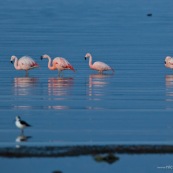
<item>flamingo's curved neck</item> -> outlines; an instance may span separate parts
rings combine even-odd
[[[89,66],[92,67],[92,56],[90,54],[89,61]]]
[[[51,59],[48,55],[47,59],[48,57],[48,67],[50,70],[54,70],[55,69],[53,65],[52,67],[51,65],[52,60]]]
[[[18,67],[18,61],[17,57],[15,57],[14,66],[16,70],[20,70],[21,69],[19,65]]]

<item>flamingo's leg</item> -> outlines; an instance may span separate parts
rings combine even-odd
[[[61,71],[59,69],[58,73],[58,77],[62,76],[61,75]]]
[[[26,77],[28,77],[28,70],[26,70]]]

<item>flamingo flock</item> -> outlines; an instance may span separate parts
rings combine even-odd
[[[48,59],[48,69],[53,70],[57,70],[58,72],[58,76],[60,76],[63,70],[72,70],[74,73],[75,71],[74,67],[70,64],[68,60],[62,57],[56,57],[52,60],[50,56],[46,54],[45,54],[41,56],[41,60],[44,59]],[[39,66],[36,62],[35,60],[28,56],[24,56],[19,59],[15,56],[13,56],[15,55],[11,56],[11,63],[14,63],[14,68],[17,70],[25,70],[26,72],[26,76],[28,76],[28,70],[35,69],[33,68],[38,68]],[[112,71],[114,74],[114,69],[110,66],[105,63],[100,61],[92,62],[92,55],[89,53],[87,53],[84,58],[85,58],[85,61],[88,57],[89,61],[89,65],[90,69],[98,71],[99,74],[103,74],[104,71]],[[173,57],[167,56],[166,55],[165,62],[165,67],[172,69],[173,69]]]
[[[46,54],[45,54],[41,56],[41,60],[44,59],[48,59],[48,68],[51,70],[58,70],[58,75],[60,75],[63,70],[71,70],[75,72],[75,70],[73,66],[64,58],[60,57],[55,57],[52,61],[50,56]],[[14,63],[14,66],[16,70],[24,70],[26,71],[26,75],[28,75],[28,70],[36,68],[40,67],[39,66],[32,58],[28,56],[24,56],[19,59],[15,56],[11,56],[11,63]],[[103,62],[97,61],[93,63],[92,62],[92,55],[89,53],[87,53],[84,58],[85,58],[85,61],[88,57],[89,61],[89,67],[93,70],[95,70],[99,72],[99,77],[101,77],[104,71],[112,71],[114,74],[114,69],[105,63]],[[26,122],[22,120],[21,120],[20,116],[16,116],[16,119],[15,124],[17,128],[21,129],[21,137],[20,135],[18,139],[17,137],[17,141],[26,141],[27,139],[27,137],[23,135],[24,133],[24,128],[32,126]],[[167,56],[165,59],[164,64],[165,62],[165,67],[172,69],[173,69],[173,57]]]
[[[75,71],[74,67],[70,64],[68,60],[62,57],[56,57],[52,60],[50,56],[46,54],[45,54],[41,56],[41,60],[44,59],[48,59],[48,69],[51,70],[57,70],[58,72],[58,76],[60,76],[62,72],[62,71],[67,70],[72,70],[74,73]],[[15,56],[11,56],[11,63],[14,63],[14,68],[17,70],[25,70],[26,72],[26,77],[28,74],[28,70],[35,69],[33,68],[38,68],[39,66],[36,62],[36,61],[32,59],[32,58],[28,56],[24,56],[19,59]],[[89,66],[92,70],[96,70],[97,71],[101,74],[105,71],[112,70],[110,71],[114,72],[114,69],[105,63],[103,62],[98,61],[92,64],[92,57],[90,53],[88,53],[85,55],[85,59],[89,58]]]

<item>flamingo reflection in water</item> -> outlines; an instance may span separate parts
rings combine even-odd
[[[73,78],[50,78],[48,81],[48,93],[49,95],[60,96],[68,95],[69,91],[70,93],[69,89],[73,86]]]
[[[91,96],[100,96],[104,95],[104,91],[105,93],[104,89],[101,88],[105,87],[109,83],[107,79],[113,76],[113,74],[91,74],[89,77],[89,94],[87,95]],[[99,97],[93,99],[99,100],[98,99],[98,98]]]
[[[167,75],[165,76],[166,86],[168,88],[173,88],[173,75]]]
[[[25,77],[22,77],[18,78],[14,78],[14,87],[15,95],[30,95],[31,93],[32,91],[33,93],[33,87],[35,87],[38,81],[38,79],[36,78]]]
[[[68,97],[71,93],[71,89],[74,83],[73,78],[64,78],[58,77],[60,78],[50,78],[48,81],[48,95],[52,97],[49,98],[52,100],[63,100],[68,99]],[[47,108],[52,109],[69,109],[69,106],[61,105],[53,105],[55,106],[50,106]]]
[[[166,102],[165,107],[166,105],[165,109],[168,110],[173,110],[173,105],[172,107],[173,99],[173,75],[166,75],[165,78],[165,88],[166,86],[165,95],[165,102],[166,100],[165,104]]]
[[[165,76],[165,80],[166,84],[165,82],[166,88],[166,96],[169,98],[166,98],[166,101],[171,101],[172,103],[173,99],[173,75],[167,75]]]
[[[165,102],[166,104],[165,105],[167,110],[172,110],[173,98],[173,75],[166,75],[165,78],[165,84],[166,88],[165,95]]]

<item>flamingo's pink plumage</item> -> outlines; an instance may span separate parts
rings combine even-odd
[[[169,56],[168,55],[165,59],[165,67],[173,69],[173,58]]]
[[[15,56],[11,56],[11,62],[13,63],[14,60],[14,66],[16,70],[25,70],[26,72],[27,75],[27,71],[31,69],[39,67],[38,66],[38,65],[32,58],[28,56],[24,56],[19,59]]]
[[[46,58],[48,59],[48,68],[51,70],[58,70],[59,72],[59,73],[64,70],[70,70],[75,71],[75,70],[71,64],[64,58],[60,57],[56,57],[52,60],[54,61],[52,61],[49,55],[45,54],[46,55],[42,55],[41,58],[41,59]]]
[[[99,71],[99,73],[103,73],[103,71],[105,71],[112,70],[114,73],[114,69],[110,67],[110,66],[103,62],[98,61],[93,63],[92,65],[92,57],[90,53],[88,53],[85,55],[85,59],[88,58],[89,58],[89,66],[91,69]]]

